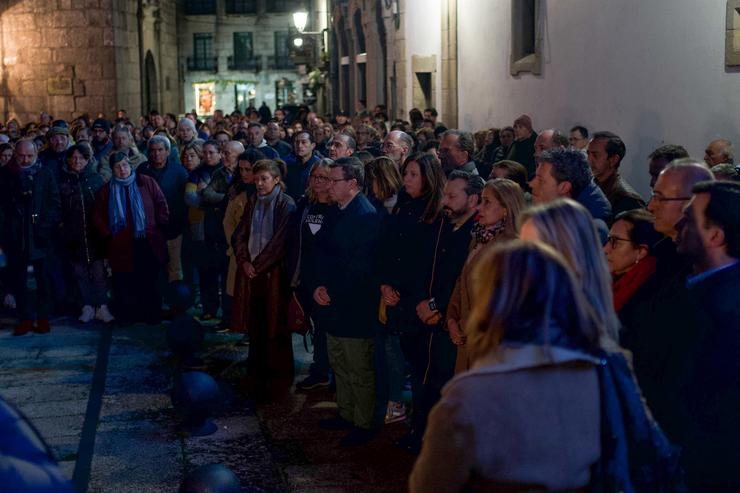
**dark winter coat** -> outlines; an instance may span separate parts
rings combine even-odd
[[[59,181],[62,169],[66,163],[66,150],[59,153],[50,148],[47,148],[40,152],[37,159],[42,163],[43,166],[48,167],[53,171],[55,178]]]
[[[313,311],[319,324],[330,334],[336,337],[361,338],[370,338],[374,336],[377,323],[378,307],[380,297],[376,278],[373,274],[374,260],[373,256],[378,244],[380,228],[379,216],[364,194],[360,193],[344,208],[336,211],[325,242],[321,247],[319,266],[316,279],[310,284],[312,293],[319,286],[325,287],[331,300],[330,306],[321,306],[315,303]]]
[[[25,262],[45,257],[52,245],[53,232],[58,224],[61,210],[59,192],[53,172],[49,167],[40,166],[33,176],[22,172],[20,166],[13,162],[0,169],[0,201],[2,212],[0,216],[0,247],[8,253],[9,260],[20,259]]]
[[[108,259],[113,272],[134,272],[133,245],[134,238],[133,221],[129,207],[127,214],[126,227],[115,235],[111,234],[109,227],[109,212],[110,182],[99,190],[96,196],[93,219],[96,229],[106,242]],[[162,265],[166,264],[168,257],[164,229],[167,225],[169,217],[169,211],[165,197],[154,179],[148,176],[137,173],[136,182],[142,197],[145,212],[146,222],[145,234],[152,251]],[[127,204],[131,203],[127,196]]]
[[[184,198],[185,192],[185,186],[188,180],[188,172],[181,164],[167,164],[162,168],[156,169],[148,162],[140,166],[137,173],[146,175],[155,179],[167,201],[169,212],[169,221],[165,232],[167,241],[173,239],[182,234],[187,224],[187,209]]]
[[[424,329],[424,325],[419,319],[416,313],[416,307],[421,300],[430,298],[429,283],[440,219],[430,224],[423,222],[422,218],[428,201],[422,197],[406,200],[397,205],[393,214],[385,216],[383,223],[379,265],[377,270],[379,274],[379,285],[384,284],[391,286],[399,293],[400,301],[396,306],[386,308],[389,329],[398,332],[417,332]]]
[[[251,258],[248,246],[253,214],[258,198],[256,194],[249,196],[240,222],[231,239],[234,250],[237,268],[234,290],[234,302],[232,310],[232,327],[242,329],[267,331],[270,338],[289,332],[286,325],[287,308],[290,296],[289,281],[286,274],[285,259],[287,254],[289,229],[295,210],[295,203],[286,193],[280,193],[276,200],[273,216],[273,237],[257,257]],[[261,278],[267,281],[267,327],[249,327],[251,303],[250,284]],[[251,263],[257,274],[253,281],[247,278],[241,266],[246,262]]]
[[[606,240],[613,217],[611,205],[603,192],[593,179],[574,199],[586,208],[592,216],[601,240],[603,244]]]
[[[599,184],[611,206],[613,215],[615,216],[620,213],[625,211],[634,209],[645,208],[647,204],[637,192],[616,172],[613,176],[608,179],[605,183]]]
[[[306,163],[303,163],[300,158],[294,155],[288,156],[285,160],[287,168],[287,174],[284,180],[287,188],[286,193],[296,200],[303,196],[307,187],[311,167],[321,159],[315,152]]]
[[[537,132],[532,132],[531,136],[525,140],[515,141],[512,145],[506,159],[521,163],[527,170],[529,180],[534,177],[536,169],[536,165],[534,157],[534,144],[537,137]]]
[[[103,178],[95,172],[89,163],[80,173],[70,171],[64,167],[61,171],[59,185],[61,204],[62,218],[60,232],[61,240],[66,253],[73,262],[91,263],[92,261],[104,258],[104,249],[98,233],[93,224],[92,217],[96,194],[103,185]]]
[[[204,232],[206,244],[216,250],[225,254],[227,249],[227,244],[223,228],[223,222],[229,198],[228,192],[231,184],[234,178],[234,174],[230,173],[226,167],[219,165],[219,167],[211,176],[211,180],[208,186],[199,192],[200,206],[205,210],[204,223]]]
[[[740,419],[740,336],[740,305],[737,294],[740,289],[740,262],[713,274],[688,288],[689,295],[699,316],[696,338],[690,346],[692,352],[686,363],[687,368],[686,381],[680,401],[686,405],[686,418],[682,424],[682,436],[679,441],[683,448],[683,462],[691,491],[740,491],[740,447]]]
[[[456,230],[453,224],[447,222],[443,225],[442,232],[436,251],[436,260],[434,272],[434,277],[431,281],[432,289],[432,295],[435,299],[438,308],[444,317],[457,280],[461,273],[468,255],[472,229],[476,220],[472,217]]]

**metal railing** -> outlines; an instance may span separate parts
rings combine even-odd
[[[187,57],[187,67],[188,71],[203,71],[218,72],[218,57]]]
[[[227,61],[228,69],[231,70],[238,70],[258,72],[262,69],[261,57],[237,58],[233,56],[229,56]]]
[[[273,70],[291,70],[295,69],[295,64],[293,60],[290,56],[268,56],[268,67]]]

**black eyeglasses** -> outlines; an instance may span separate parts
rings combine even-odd
[[[621,241],[628,242],[632,243],[632,240],[611,235],[608,235],[606,239],[606,243],[608,243],[611,247],[613,249],[617,248],[618,243]]]
[[[691,200],[691,197],[665,197],[662,195],[655,192],[651,194],[651,200],[662,203],[663,202],[682,201],[686,201]]]
[[[343,179],[345,178],[339,179],[327,178],[327,180],[331,182],[332,185],[334,185],[339,182],[345,181],[349,181],[349,179]]]

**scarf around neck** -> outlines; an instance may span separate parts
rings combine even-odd
[[[615,311],[619,312],[632,297],[639,288],[655,273],[657,264],[656,256],[647,256],[619,278],[613,282],[613,298]]]
[[[127,205],[126,193],[128,190],[128,196],[131,203],[131,217],[133,218],[134,234],[135,238],[145,238],[146,220],[142,197],[138,187],[135,182],[136,178],[136,174],[133,170],[131,174],[127,179],[120,179],[114,176],[110,182],[110,191],[108,207],[110,231],[114,235],[122,230],[126,227]]]
[[[498,236],[505,230],[505,220],[502,219],[492,226],[488,227],[482,225],[478,222],[476,222],[472,229],[471,233],[477,244],[485,244],[496,238]]]
[[[277,198],[281,192],[280,186],[276,185],[270,194],[263,196],[257,195],[254,210],[252,214],[252,219],[248,244],[248,250],[252,261],[262,252],[273,236],[274,211]]]

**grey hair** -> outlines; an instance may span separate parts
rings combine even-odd
[[[451,135],[458,136],[457,145],[459,149],[468,153],[468,158],[470,161],[475,153],[475,142],[472,133],[468,132],[461,131],[456,129],[451,129],[446,131],[442,134],[442,138]]]
[[[167,152],[170,152],[171,146],[169,139],[167,137],[160,135],[153,135],[149,140],[147,144],[147,148],[154,144],[159,144],[163,146]]]

